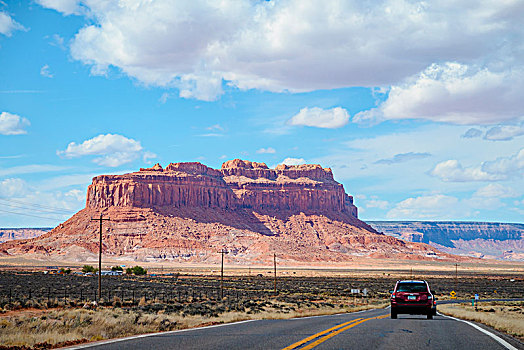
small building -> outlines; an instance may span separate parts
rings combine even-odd
[[[118,271],[106,270],[102,270],[101,273],[102,276],[121,276],[123,273],[123,271]]]

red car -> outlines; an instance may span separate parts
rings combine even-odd
[[[398,314],[416,314],[427,315],[427,319],[432,319],[436,312],[436,301],[434,296],[431,292],[428,283],[425,281],[405,280],[407,281],[397,281],[395,288],[391,293],[391,318],[396,319]]]

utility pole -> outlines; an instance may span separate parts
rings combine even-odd
[[[276,258],[276,253],[274,253],[274,290],[275,296],[277,293],[277,275]]]
[[[101,273],[102,269],[101,265],[102,253],[102,226],[103,221],[110,221],[110,218],[108,218],[104,219],[102,213],[100,213],[100,218],[97,219],[91,218],[92,221],[99,221],[99,259],[98,280],[98,300],[100,300],[102,294],[101,283]]]
[[[228,252],[224,249],[223,249],[220,251],[221,255],[221,272],[220,287],[220,291],[221,299],[223,299],[223,283],[224,265],[224,254]]]

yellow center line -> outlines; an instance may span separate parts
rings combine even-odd
[[[318,337],[337,329],[341,327],[343,327],[355,322],[356,322],[363,319],[361,318],[357,318],[357,319],[344,323],[338,325],[315,334],[302,340],[282,349],[283,350],[291,350],[296,348],[303,344],[304,344]]]
[[[281,350],[288,350],[295,349],[301,345],[306,343],[327,333],[332,332],[300,349],[305,350],[311,349],[340,333],[357,325],[372,319],[380,319],[388,317],[388,315],[381,316],[373,317],[365,319],[359,318],[355,320],[348,322],[342,324],[331,328],[313,335],[300,341],[293,344]]]

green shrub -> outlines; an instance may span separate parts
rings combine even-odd
[[[88,265],[84,265],[82,268],[82,272],[85,273],[93,273],[97,271],[97,269],[96,269],[92,266]]]
[[[143,275],[147,274],[147,270],[140,266],[134,266],[132,269],[133,274],[138,275]]]

